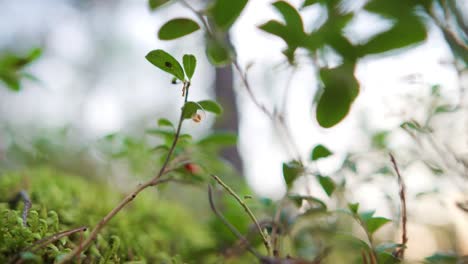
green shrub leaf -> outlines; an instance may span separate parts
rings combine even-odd
[[[165,4],[171,1],[169,0],[149,0],[149,6],[150,10],[154,11],[155,10]]]
[[[213,20],[219,29],[226,31],[236,20],[240,15],[242,11],[245,7],[248,1],[249,0],[216,0],[213,5],[209,11],[210,14],[213,18]]]
[[[292,185],[295,179],[302,174],[303,170],[304,170],[302,165],[298,162],[296,161],[292,161],[287,163],[283,163],[283,176],[288,188],[289,189]]]
[[[187,54],[183,56],[183,64],[185,72],[189,80],[192,78],[196,68],[196,63],[197,63],[195,55]]]
[[[387,223],[392,221],[391,220],[383,217],[373,217],[366,221],[367,229],[372,235],[375,231],[376,231],[381,227]]]
[[[329,128],[337,124],[342,120],[343,120],[350,110],[352,104],[359,92],[359,84],[355,77],[354,78],[352,67],[347,65],[343,65],[332,69],[322,69],[320,72],[320,76],[324,86],[324,90],[317,104],[316,117],[319,125],[325,128]]]
[[[223,110],[221,106],[221,105],[214,101],[208,100],[202,100],[204,101],[199,101],[198,103],[205,111],[213,113],[217,115],[218,115],[222,114]]]
[[[171,40],[176,39],[197,31],[200,27],[196,22],[190,19],[186,18],[177,18],[169,21],[162,26],[159,30],[158,34],[158,38],[162,40]]]
[[[158,126],[161,127],[165,127],[163,126],[174,128],[174,127],[171,121],[165,118],[162,118],[158,120]]]
[[[179,63],[175,58],[168,53],[160,49],[156,50],[154,50],[150,52],[146,55],[146,59],[151,63],[160,69],[169,73],[176,77],[178,79],[182,81],[184,81],[184,72],[181,65]]]
[[[313,148],[311,155],[311,160],[315,161],[316,160],[323,158],[325,158],[333,154],[329,149],[324,146],[320,144]]]
[[[191,119],[192,117],[197,111],[198,110],[202,109],[202,108],[198,103],[190,101],[187,101],[183,107],[183,118],[186,119]]]
[[[317,176],[320,184],[328,196],[331,196],[335,189],[335,184],[331,178],[327,176],[319,176],[321,175]]]

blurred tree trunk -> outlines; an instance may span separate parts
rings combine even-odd
[[[232,65],[230,64],[224,67],[216,68],[215,79],[215,91],[218,102],[224,107],[224,113],[221,119],[218,120],[215,125],[215,129],[220,130],[233,132],[238,134],[238,114],[236,104],[236,99],[233,88],[233,72]],[[221,155],[227,160],[232,163],[236,170],[242,173],[242,162],[236,146],[234,146],[224,150]]]

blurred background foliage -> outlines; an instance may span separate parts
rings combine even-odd
[[[215,203],[224,216],[250,241],[250,246],[234,235],[209,207],[206,184],[216,185],[209,175],[219,175],[244,201],[254,212],[269,238],[278,237],[279,260],[290,256],[306,263],[400,263],[398,250],[416,246],[401,241],[401,208],[397,182],[387,152],[394,152],[403,171],[417,164],[424,166],[425,177],[433,179],[418,191],[410,190],[407,199],[416,205],[408,205],[409,217],[429,226],[437,243],[426,256],[418,255],[419,260],[428,263],[464,263],[467,242],[462,231],[466,225],[466,196],[450,202],[442,196],[455,185],[460,193],[466,193],[466,146],[458,153],[443,141],[451,136],[453,122],[466,124],[466,107],[463,80],[468,59],[468,28],[466,4],[456,0],[340,1],[336,0],[274,1],[271,7],[279,16],[254,27],[284,41],[282,67],[296,69],[305,63],[313,64],[312,74],[318,79],[311,106],[317,125],[323,128],[335,128],[349,113],[362,88],[355,71],[359,61],[378,55],[390,57],[422,44],[427,38],[430,25],[436,25],[453,55],[451,64],[462,81],[455,100],[445,94],[443,88],[435,84],[423,84],[423,96],[405,98],[416,110],[394,130],[366,131],[367,140],[359,151],[347,151],[342,158],[324,145],[309,146],[309,155],[305,156],[295,150],[302,140],[292,138],[282,105],[264,106],[250,90],[249,98],[265,113],[263,117],[285,131],[285,136],[279,139],[293,150],[282,166],[286,194],[277,201],[256,196],[243,180],[243,165],[236,147],[242,109],[237,90],[249,88],[248,67],[237,60],[241,53],[231,40],[232,28],[250,3],[246,0],[182,1],[158,1],[128,3],[124,1],[52,1],[46,1],[35,14],[51,21],[36,26],[34,32],[4,31],[11,33],[1,38],[0,66],[2,125],[0,132],[0,205],[1,209],[0,262],[50,263],[58,260],[78,245],[88,231],[79,231],[42,245],[42,241],[60,232],[84,226],[91,228],[136,185],[155,174],[162,164],[175,135],[174,122],[180,108],[171,104],[180,93],[179,86],[167,74],[143,81],[143,75],[154,75],[154,68],[144,69],[136,76],[126,76],[127,68],[153,49],[162,47],[186,53],[187,45],[203,47],[193,52],[200,61],[192,89],[195,98],[215,98],[225,110],[218,119],[206,112],[199,127],[189,119],[174,152],[171,182],[143,192],[131,205],[113,219],[98,237],[96,243],[79,257],[90,263],[248,263],[259,261],[247,251],[251,249],[266,255],[261,238],[242,207],[219,187],[215,189]],[[107,82],[114,82],[104,96],[98,97],[94,112],[106,111],[102,99],[118,91],[137,103],[120,111],[127,112],[126,124],[92,132],[84,113],[97,88]],[[31,93],[31,89],[53,90],[62,102],[56,105],[63,108],[59,121],[47,120],[32,121],[35,105],[47,104],[33,94],[19,98],[20,93]],[[126,8],[145,9],[164,21],[158,29],[149,21],[138,21],[131,12],[126,19],[134,22],[127,31],[117,32],[105,25]],[[416,207],[422,203],[438,203],[444,211],[454,207],[465,221],[437,225],[422,221],[432,213]],[[383,30],[364,36],[352,33],[348,30],[355,17],[363,13],[374,14],[387,25]],[[390,212],[389,219],[359,204],[375,199],[371,193],[356,194],[357,186],[385,185],[379,196]],[[146,45],[145,49],[125,39],[142,37],[132,33],[134,28],[143,25],[152,27],[160,41]],[[32,205],[27,219],[23,219],[24,203],[12,203],[21,191],[29,195]],[[336,158],[339,164],[331,173],[320,170],[318,164]],[[145,87],[151,87],[148,106],[136,95]],[[55,16],[46,18],[46,12],[60,12],[65,26],[58,25]],[[311,20],[303,14],[312,8],[317,9],[319,16]],[[26,3],[4,3],[17,13]],[[45,78],[57,78],[56,87],[47,87]],[[14,20],[14,12],[2,18],[11,23],[27,23]],[[403,133],[406,137],[404,148],[394,143]],[[418,243],[417,233],[410,233],[410,243]],[[54,71],[55,77],[41,76],[48,69]],[[67,45],[55,46],[54,39]],[[414,262],[411,253],[406,262]],[[181,36],[194,42],[178,40]],[[98,125],[109,120],[98,119]],[[192,36],[199,30],[203,35]],[[9,105],[22,111],[8,109]]]

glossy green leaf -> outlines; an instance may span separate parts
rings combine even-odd
[[[146,59],[151,63],[160,69],[169,73],[176,77],[178,79],[182,81],[184,81],[184,72],[181,65],[179,63],[175,58],[168,53],[160,49],[156,50],[154,50],[150,52],[146,55]]]
[[[293,182],[302,174],[304,169],[302,165],[298,162],[296,161],[292,161],[287,163],[283,163],[283,175],[285,182],[287,185],[288,189],[292,187]]]
[[[237,144],[237,136],[235,133],[227,132],[217,132],[207,136],[199,141],[198,144],[203,146],[210,145],[231,146],[233,146]]]
[[[329,149],[324,146],[320,144],[316,146],[315,146],[313,150],[312,151],[311,156],[311,160],[315,161],[316,160],[323,158],[325,158],[333,154]]]
[[[221,106],[221,105],[214,101],[208,100],[202,100],[204,101],[199,101],[198,103],[205,111],[213,113],[217,115],[218,115],[222,114],[223,110]]]
[[[456,264],[458,260],[458,256],[456,254],[452,253],[448,253],[438,252],[429,257],[428,256],[425,260],[430,263],[437,264]]]
[[[324,86],[324,90],[317,104],[316,115],[317,120],[320,125],[325,128],[329,128],[337,124],[342,120],[343,120],[350,110],[351,106],[359,92],[359,84],[353,73],[353,67],[346,65],[342,65],[332,69],[322,69],[320,72],[320,76]]]
[[[174,128],[173,124],[172,123],[172,122],[165,118],[162,118],[158,120],[158,126],[161,127],[165,127],[163,126]]]
[[[193,115],[198,111],[196,110],[201,110],[202,108],[198,103],[190,101],[187,101],[183,107],[183,118],[186,119],[191,119]]]
[[[366,221],[367,229],[372,235],[375,231],[376,231],[381,227],[387,223],[392,221],[391,220],[383,217],[372,217],[372,218]]]
[[[187,54],[183,56],[183,64],[185,72],[189,80],[192,78],[196,68],[197,61],[195,56],[190,54]]]
[[[231,53],[230,49],[226,44],[222,43],[219,41],[211,39],[207,40],[206,48],[206,52],[208,59],[210,63],[218,67],[226,65],[230,63],[231,63],[232,58],[231,57]]]
[[[216,24],[219,29],[226,31],[236,20],[240,15],[242,11],[245,7],[248,1],[249,0],[215,0],[214,5],[210,8],[209,13],[213,18],[214,23]]]
[[[155,10],[165,4],[171,1],[172,0],[149,0],[149,6],[150,10],[154,11]]]
[[[186,18],[177,18],[169,21],[162,26],[159,30],[158,35],[159,39],[164,40],[171,40],[176,39],[197,31],[200,27],[196,22],[190,19]]]
[[[319,176],[321,175],[317,176],[317,177],[321,186],[328,196],[331,196],[334,191],[336,187],[334,182],[330,177],[326,176]]]

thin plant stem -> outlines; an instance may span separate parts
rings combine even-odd
[[[169,163],[169,161],[173,153],[180,135],[182,125],[184,118],[184,108],[182,107],[180,116],[177,128],[174,139],[163,164],[158,173],[152,178],[143,184],[140,184],[134,191],[129,194],[115,207],[96,225],[87,238],[79,247],[77,247],[57,263],[62,264],[71,261],[75,257],[88,248],[92,242],[96,239],[98,234],[113,217],[117,214],[131,202],[133,201],[140,192],[149,187],[155,186],[159,184],[161,176],[168,172],[166,169]],[[190,82],[187,81],[183,83],[183,90],[185,91],[184,104],[188,101],[188,96],[189,92]]]
[[[407,234],[407,216],[406,195],[406,187],[395,159],[393,155],[389,153],[390,157],[390,160],[393,166],[398,178],[398,182],[400,187],[399,195],[401,204],[401,212],[402,234],[402,245],[396,253],[397,256],[402,259],[404,258],[404,253],[408,239]]]
[[[270,256],[271,252],[271,248],[270,243],[268,239],[264,233],[257,219],[253,213],[244,201],[226,184],[217,176],[212,174],[211,173],[211,177],[225,189],[230,195],[234,197],[237,201],[243,208],[249,216],[256,226],[260,234],[263,241],[265,247],[267,251],[267,255]]]

